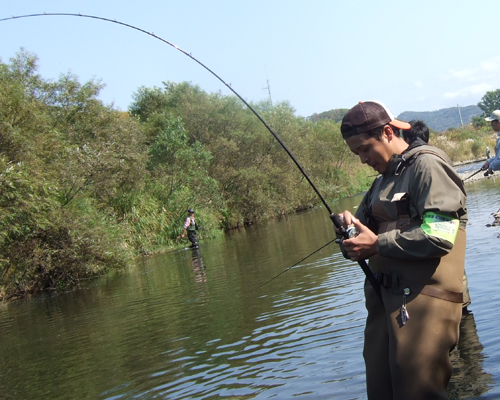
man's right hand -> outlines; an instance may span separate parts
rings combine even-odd
[[[351,222],[359,233],[356,237],[341,241],[347,255],[351,260],[356,261],[364,260],[378,253],[378,236],[367,227],[364,225],[351,214],[350,217]]]

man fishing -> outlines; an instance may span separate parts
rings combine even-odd
[[[493,174],[493,171],[500,170],[500,110],[495,110],[491,115],[485,118],[485,120],[490,122],[493,130],[497,132],[497,136],[495,150],[495,155],[487,160],[482,166],[482,170],[486,170],[484,175],[487,176]]]
[[[399,129],[410,129],[410,124],[395,119],[387,108],[380,102],[361,102],[348,111],[342,120],[341,133],[351,151],[380,174],[364,197],[355,215],[346,210],[339,216],[346,228],[352,225],[359,231],[356,237],[343,240],[342,245],[347,256],[355,261],[368,259],[370,267],[381,286],[381,299],[377,296],[371,284],[365,281],[365,295],[368,314],[364,334],[365,338],[363,354],[366,367],[367,394],[369,400],[406,400],[447,399],[447,387],[452,371],[449,353],[458,342],[463,296],[462,292],[465,252],[466,196],[462,181],[455,172],[447,155],[439,149],[425,144],[411,148],[399,135]]]

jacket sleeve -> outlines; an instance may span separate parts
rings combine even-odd
[[[496,155],[489,160],[489,168],[496,171],[499,170],[500,170],[500,153],[498,156]]]
[[[496,171],[499,170],[500,170],[500,158],[496,156],[489,161],[489,168]]]
[[[493,170],[500,170],[500,138],[497,138],[497,140],[495,148],[495,156],[491,157],[488,161],[489,165],[489,168]]]
[[[424,154],[418,157],[413,168],[413,174],[410,178],[408,192],[410,199],[410,218],[420,221],[420,225],[415,226],[403,232],[397,229],[386,232],[379,235],[379,252],[382,256],[403,259],[417,259],[441,257],[451,251],[459,226],[464,227],[467,221],[466,212],[466,196],[462,181],[456,174],[452,167],[436,156],[431,154]],[[428,229],[427,221],[430,216],[438,218],[443,222],[441,232]],[[441,233],[448,229],[452,234]]]

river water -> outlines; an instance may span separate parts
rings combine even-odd
[[[220,239],[202,242],[199,250],[183,250],[141,259],[130,269],[92,282],[75,291],[2,306],[0,310],[0,399],[7,399],[292,399],[366,399],[362,348],[365,313],[362,290],[363,275],[358,265],[344,259],[335,243],[331,243],[305,260],[301,260],[334,238],[333,227],[324,208],[231,233]],[[467,185],[469,217],[466,265],[472,302],[470,313],[463,318],[460,344],[452,355],[454,371],[449,390],[451,399],[500,399],[500,338],[497,330],[500,298],[497,281],[500,255],[500,227],[485,227],[493,221],[491,214],[499,209],[499,176]],[[334,204],[334,211],[353,210],[361,199],[357,196]]]

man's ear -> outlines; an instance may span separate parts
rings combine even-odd
[[[385,136],[389,143],[390,142],[391,142],[395,136],[394,132],[392,128],[389,124],[388,124],[383,127],[382,137],[383,136],[384,138]]]

